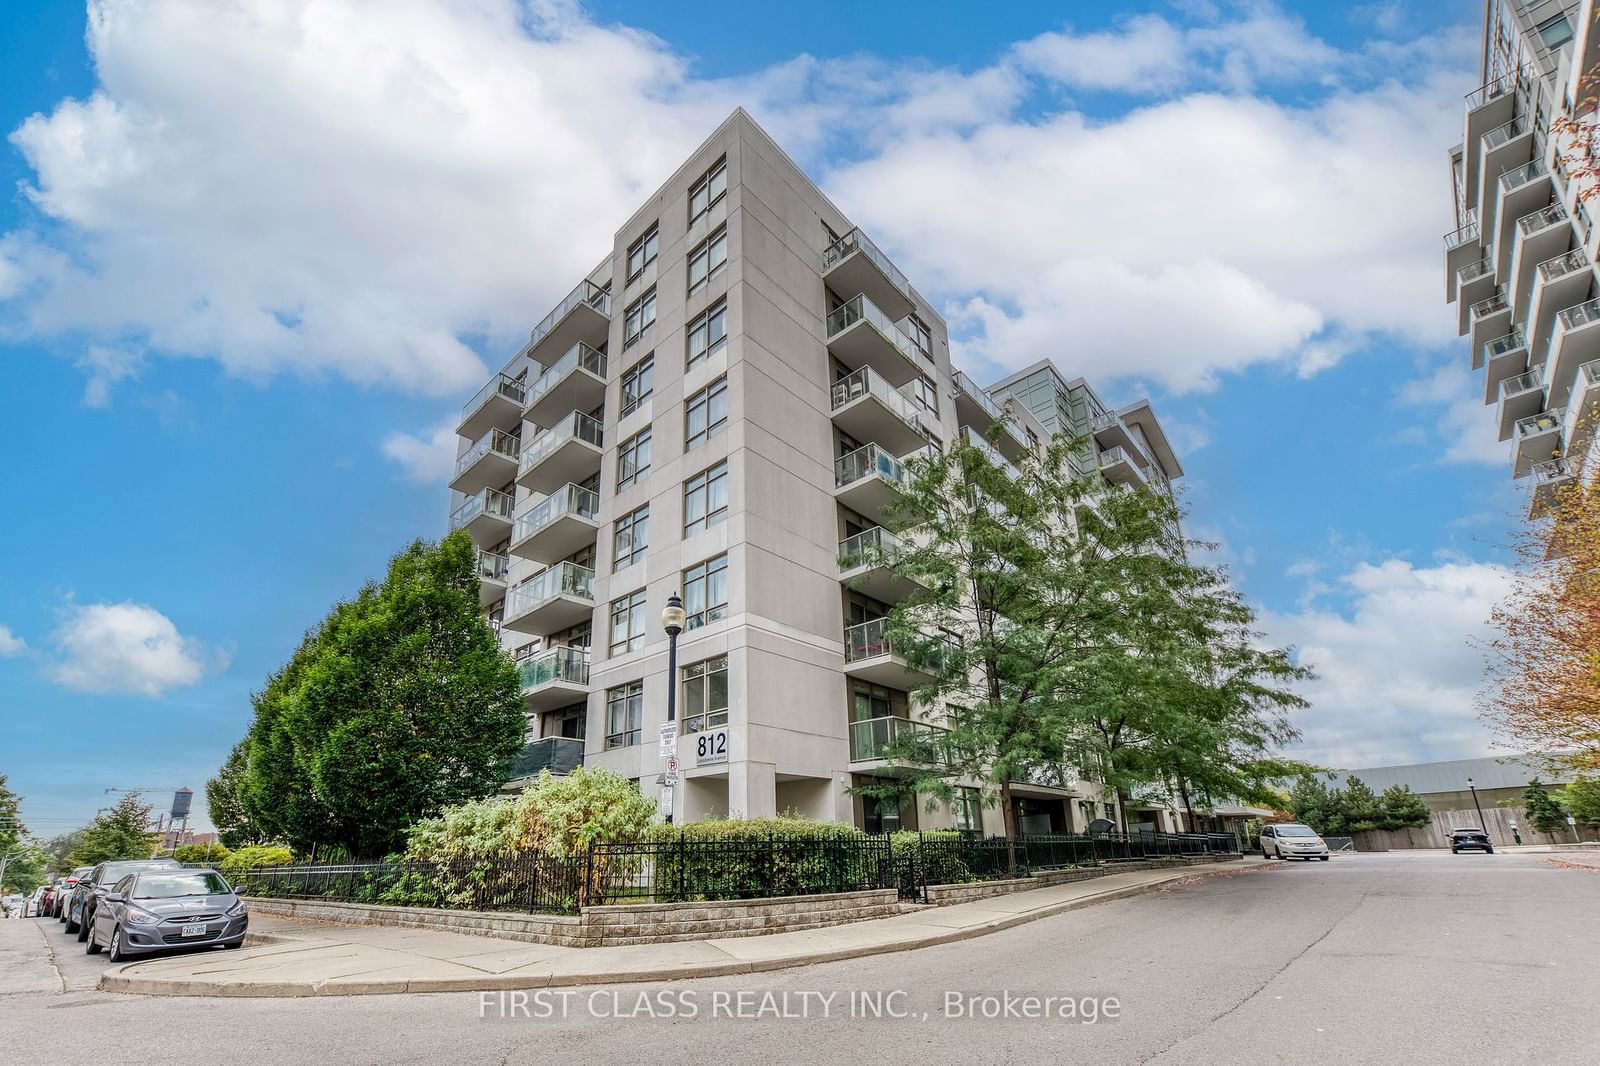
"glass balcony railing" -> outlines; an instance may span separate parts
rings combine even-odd
[[[1474,304],[1471,309],[1471,316],[1474,320],[1509,310],[1509,304],[1503,288],[1491,296]]]
[[[547,769],[555,776],[564,776],[584,764],[585,742],[582,738],[546,737],[527,742],[513,760],[511,774],[513,779],[536,776]]]
[[[953,372],[953,382],[956,388],[965,394],[980,406],[991,419],[999,419],[1003,417],[1003,412],[997,403],[982,389],[975,384],[966,374],[958,370]]]
[[[1600,299],[1585,302],[1563,310],[1559,314],[1559,321],[1564,329],[1571,330],[1600,320]]]
[[[1482,278],[1492,276],[1494,272],[1493,264],[1489,260],[1485,259],[1477,262],[1468,264],[1460,268],[1457,273],[1458,284],[1463,285]]]
[[[524,405],[526,393],[523,383],[504,374],[498,374],[471,399],[462,407],[462,417],[465,418],[480,408],[493,396],[497,394],[515,403],[519,408]]]
[[[455,468],[455,475],[459,476],[481,459],[493,452],[516,463],[519,455],[520,445],[519,438],[499,429],[491,429],[458,458]]]
[[[555,681],[563,681],[586,686],[589,682],[590,661],[588,649],[565,646],[557,646],[541,650],[519,661],[518,667],[522,688],[526,691]]]
[[[513,544],[539,532],[561,517],[569,515],[593,520],[597,519],[599,507],[599,496],[595,491],[569,482],[551,494],[516,520],[512,536]]]
[[[1560,482],[1572,478],[1575,472],[1573,464],[1569,460],[1562,458],[1555,458],[1532,465],[1532,473],[1536,487]]]
[[[592,601],[594,573],[592,569],[566,560],[543,571],[535,577],[511,590],[506,602],[505,617],[509,618],[526,612],[558,596],[565,595]]]
[[[582,412],[574,411],[537,437],[522,450],[519,472],[525,472],[531,469],[563,444],[574,439],[586,442],[598,448],[603,446],[603,429],[599,421]]]
[[[585,279],[577,285],[552,311],[531,330],[527,348],[533,347],[552,331],[558,323],[579,306],[586,304],[607,317],[610,313],[610,293]]]
[[[1503,173],[1499,180],[1501,191],[1510,191],[1546,175],[1549,171],[1542,160],[1535,160],[1529,163]]]
[[[1519,326],[1507,335],[1487,341],[1483,346],[1484,356],[1484,361],[1488,362],[1505,355],[1525,348],[1526,344],[1523,332]]]
[[[1588,361],[1580,367],[1578,374],[1578,387],[1581,392],[1600,384],[1600,359]]]
[[[1575,248],[1561,255],[1540,263],[1538,269],[1540,278],[1547,282],[1580,270],[1588,266],[1588,257],[1582,248]]]
[[[1521,439],[1559,431],[1565,414],[1564,409],[1557,408],[1526,417],[1516,421],[1516,438]]]
[[[1542,388],[1543,382],[1542,369],[1530,371],[1505,379],[1500,383],[1499,392],[1501,400],[1532,390]]]
[[[507,556],[487,551],[479,550],[476,556],[476,572],[480,579],[501,582],[506,580],[509,569],[509,560]]]
[[[532,406],[573,371],[580,368],[589,371],[604,380],[607,370],[607,362],[605,354],[580,341],[546,368],[527,390],[526,406]]]
[[[861,397],[870,395],[879,401],[901,420],[920,432],[924,431],[920,409],[914,402],[894,388],[869,367],[863,366],[835,382],[831,391],[831,407],[835,411]]]
[[[887,655],[902,658],[915,667],[936,671],[943,662],[944,653],[951,645],[945,638],[930,638],[926,642],[918,641],[920,648],[898,648],[888,635],[888,618],[879,618],[845,628],[845,661],[851,663]]]
[[[1477,240],[1479,236],[1479,225],[1475,218],[1471,218],[1463,225],[1457,229],[1446,234],[1443,239],[1445,250],[1448,252],[1469,242]]]
[[[1563,204],[1555,203],[1525,215],[1517,221],[1518,230],[1523,237],[1529,237],[1543,230],[1567,220],[1567,214]]]
[[[481,515],[512,521],[513,499],[509,494],[493,489],[486,489],[466,499],[450,516],[449,527],[452,531],[462,527]]]
[[[839,563],[841,570],[849,570],[861,565],[883,566],[892,565],[903,549],[902,542],[887,530],[881,527],[872,527],[841,541],[839,548]]]
[[[837,335],[860,321],[865,320],[908,359],[916,363],[922,356],[914,341],[903,331],[880,309],[862,294],[858,294],[829,313],[827,321],[827,330],[830,338]]]
[[[1508,73],[1491,80],[1465,96],[1465,109],[1470,112],[1493,100],[1504,96],[1516,88],[1516,74]]]
[[[886,276],[898,291],[910,298],[910,283],[903,274],[889,259],[860,229],[855,228],[824,250],[824,272],[856,251],[866,255]]]
[[[841,488],[867,477],[876,477],[892,486],[903,490],[907,482],[907,474],[901,460],[874,444],[869,444],[835,460],[835,486]]]
[[[1529,132],[1531,128],[1528,115],[1524,113],[1485,133],[1482,138],[1483,149],[1489,151],[1504,145],[1511,140]]]
[[[850,758],[854,761],[864,761],[882,758],[884,749],[896,738],[909,733],[924,735],[931,739],[937,734],[945,732],[941,727],[898,716],[881,717],[850,722]]]
[[[1122,446],[1118,445],[1101,450],[1100,455],[1100,465],[1102,469],[1121,463],[1126,464],[1137,474],[1143,474],[1143,468],[1136,463],[1131,453]]]

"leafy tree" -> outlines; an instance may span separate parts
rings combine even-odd
[[[1346,831],[1355,832],[1379,828],[1383,821],[1382,803],[1374,791],[1357,777],[1350,775],[1340,796],[1340,807]]]
[[[1424,827],[1431,821],[1431,812],[1425,801],[1410,790],[1409,786],[1402,784],[1387,788],[1381,797],[1380,829],[1393,830]]]
[[[87,828],[78,828],[56,836],[46,842],[45,849],[49,868],[63,874],[73,869],[73,864],[69,862],[69,858],[79,845]]]
[[[1301,774],[1290,792],[1288,808],[1295,821],[1305,824],[1320,834],[1342,834],[1346,828],[1344,818],[1342,794],[1336,790],[1330,790],[1315,774]]]
[[[353,601],[337,605],[253,700],[255,718],[245,743],[236,830],[254,839],[283,839],[300,851],[331,844],[361,855],[383,854],[400,843],[409,825],[449,806],[491,794],[508,776],[511,759],[521,746],[524,722],[518,672],[479,610],[474,546],[460,530],[434,546],[418,541],[393,558],[384,581],[366,586]]]
[[[248,768],[248,747],[246,741],[242,741],[233,747],[217,775],[206,782],[205,791],[210,820],[217,829],[221,843],[230,849],[257,841],[257,834],[246,812],[242,791],[245,785]]]
[[[26,825],[21,821],[19,799],[14,791],[8,786],[6,774],[0,774],[0,854],[6,854],[16,849],[28,832]]]
[[[447,809],[437,817],[420,821],[409,830],[406,852],[408,859],[425,860],[473,858],[538,851],[559,857],[573,854],[592,843],[629,842],[641,839],[656,817],[656,805],[629,780],[608,769],[579,767],[564,777],[554,777],[545,770],[536,781],[513,799],[471,802]]]
[[[45,882],[48,856],[43,845],[35,839],[28,838],[17,843],[9,850],[0,853],[4,858],[4,876],[0,880],[0,893],[29,893]]]
[[[127,793],[109,810],[97,816],[91,824],[84,828],[75,846],[66,858],[67,868],[104,862],[150,857],[157,840],[157,834],[151,830],[153,805],[142,801],[137,793]]]
[[[1557,801],[1536,777],[1530,782],[1524,793],[1523,802],[1529,822],[1537,831],[1549,834],[1563,832],[1567,827],[1565,812]]]
[[[1581,776],[1561,790],[1558,801],[1582,824],[1588,826],[1600,826],[1600,778]]]

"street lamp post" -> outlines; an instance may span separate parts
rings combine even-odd
[[[1474,779],[1470,776],[1466,779],[1473,797],[1475,808],[1479,817],[1480,825],[1487,836],[1487,827],[1479,801],[1475,786]]]
[[[662,625],[669,638],[667,722],[675,727],[677,679],[677,640],[684,627],[686,615],[679,595],[675,590],[669,597],[661,616]],[[676,785],[669,782],[666,821],[669,825],[674,822]]]

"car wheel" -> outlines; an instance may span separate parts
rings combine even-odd
[[[86,910],[79,923],[77,933],[77,938],[80,943],[86,941],[93,918],[92,912]]]
[[[1329,856],[1324,855],[1318,857],[1320,861],[1329,861]]]
[[[90,928],[85,947],[85,954],[90,955],[98,954],[103,950],[99,944],[92,928]]]
[[[225,949],[238,949],[243,947],[243,940],[242,938],[238,941],[225,944]]]
[[[115,963],[124,961],[129,957],[123,948],[122,933],[120,926],[116,926],[113,930],[108,956],[108,961]]]
[[[1485,849],[1486,854],[1494,854],[1494,849],[1491,847]]]
[[[78,930],[78,924],[72,920],[69,913],[63,919],[65,926],[64,933],[68,935],[75,934]]]
[[[1285,860],[1285,857],[1282,852],[1281,848],[1275,847],[1274,850],[1275,857],[1280,860]]]

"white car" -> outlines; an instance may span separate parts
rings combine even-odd
[[[1260,836],[1263,857],[1286,859],[1300,858],[1308,861],[1313,858],[1328,862],[1330,855],[1326,842],[1310,827],[1297,823],[1279,823],[1263,826]]]

